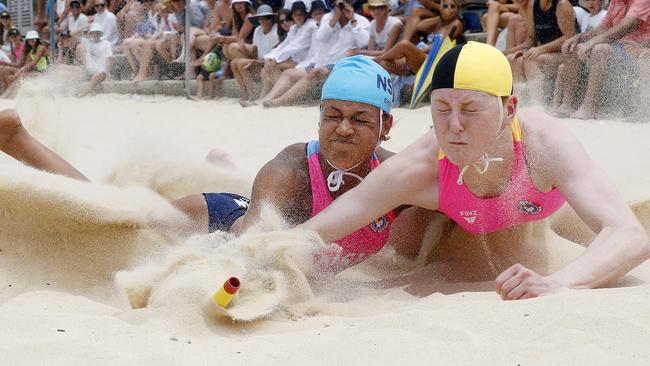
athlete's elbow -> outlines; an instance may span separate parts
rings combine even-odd
[[[633,257],[641,263],[650,258],[650,239],[647,233],[643,227],[640,224],[626,229],[630,238],[630,243],[634,243],[632,251]]]

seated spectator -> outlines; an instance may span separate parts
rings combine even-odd
[[[94,8],[97,13],[93,16],[92,22],[100,25],[104,32],[102,38],[109,41],[114,48],[118,45],[120,40],[117,25],[116,15],[107,10],[106,6],[106,0],[95,0]]]
[[[164,61],[169,62],[177,62],[184,63],[183,43],[185,27],[185,15],[186,9],[184,0],[171,0],[174,13],[174,21],[168,21],[169,26],[173,27],[173,31],[165,33],[163,37],[153,42],[154,48],[161,56]],[[205,21],[206,8],[197,3],[191,3],[189,10],[190,32],[190,40],[194,33],[200,31]],[[145,61],[143,56],[143,61],[140,66],[138,74],[133,81],[137,82],[148,79],[149,67],[152,57],[147,57]],[[191,67],[191,65],[186,65],[186,67]]]
[[[379,56],[384,50],[392,48],[396,43],[403,27],[401,21],[397,18],[390,15],[390,4],[388,0],[369,0],[368,5],[373,18],[368,28],[369,34],[368,49],[352,49],[348,51],[348,56],[360,55],[373,56]]]
[[[232,35],[220,35],[218,34],[213,37],[217,44],[221,45],[224,54],[226,58],[226,65],[224,69],[224,78],[230,77],[231,71],[230,63],[234,60],[240,58],[247,58],[247,55],[251,53],[253,48],[252,42],[253,38],[253,26],[249,19],[250,16],[255,14],[250,0],[232,0],[231,4],[233,24]]]
[[[89,25],[87,16],[81,12],[81,4],[79,0],[71,0],[69,6],[70,11],[69,11],[67,19],[62,25],[61,34],[58,45],[59,51],[57,57],[57,64],[77,64],[76,51],[76,47],[83,34],[88,30]]]
[[[301,1],[296,1],[292,3],[291,15],[294,23],[291,27],[289,32],[285,40],[267,54],[264,59],[264,66],[261,73],[262,86],[260,96],[262,98],[268,94],[278,79],[281,73],[285,70],[293,68],[307,58],[311,44],[313,34],[317,28],[316,22],[308,18],[308,13],[305,4]]]
[[[518,93],[523,96],[528,95],[535,103],[546,103],[544,90],[545,81],[553,80],[557,71],[557,68],[562,61],[562,56],[560,52],[563,42],[573,36],[576,31],[576,20],[572,5],[568,0],[530,0],[522,2],[519,12],[526,23],[528,36],[527,40],[522,44],[505,52],[511,64],[515,83],[525,87]]]
[[[9,12],[5,10],[0,13],[0,46],[4,46],[8,41],[8,36],[9,30],[13,28],[12,22],[11,19]]]
[[[144,12],[143,8],[144,0],[126,0],[124,7],[119,10],[119,13],[114,13],[116,17],[119,35],[121,40],[124,40],[132,36],[136,31],[136,25],[140,22]],[[120,1],[110,2],[110,8],[113,8],[113,4]]]
[[[23,56],[19,63],[20,67],[14,78],[1,97],[9,97],[14,95],[17,90],[22,78],[33,75],[35,73],[43,73],[48,69],[49,63],[48,49],[41,43],[40,38],[37,32],[33,30],[27,32],[25,39],[25,43]]]
[[[251,53],[249,53],[247,58],[238,58],[231,63],[233,73],[239,84],[242,91],[242,95],[240,99],[240,103],[249,99],[253,91],[253,76],[258,76],[264,63],[264,57],[279,43],[279,39],[277,29],[277,24],[275,24],[276,14],[272,12],[272,8],[267,5],[261,5],[257,10],[257,14],[250,17],[251,21],[258,21],[260,25],[255,28],[253,39],[253,48]]]
[[[79,93],[78,96],[84,96],[92,92],[96,92],[99,86],[107,77],[110,71],[110,57],[113,54],[111,45],[109,41],[102,38],[103,32],[99,24],[93,23],[90,27],[88,33],[88,38],[82,38],[79,48],[79,58],[84,66],[84,71],[86,79],[90,82],[87,88]]]
[[[137,75],[140,69],[139,67],[145,57],[145,49],[148,54],[146,58],[150,59],[153,55],[155,36],[159,34],[159,19],[160,17],[156,8],[154,0],[144,0],[140,9],[140,13],[135,26],[136,32],[131,36],[122,42],[122,51],[126,56],[132,71]],[[145,70],[149,67],[146,65]]]
[[[603,0],[584,0],[585,8],[574,6],[574,8],[581,33],[586,33],[600,26],[607,12],[606,10],[602,8]],[[570,91],[571,85],[576,76],[568,74],[563,63],[558,68],[555,86],[555,90],[553,94],[553,112],[558,115],[566,115],[569,111],[560,111],[560,107],[564,102],[564,98],[565,92]]]
[[[178,30],[180,25],[175,13],[176,7],[172,1],[163,2],[162,8],[158,9],[158,32],[151,42],[144,43],[147,45],[153,45],[155,50],[164,62],[169,63],[179,56],[178,52],[181,44],[181,38]],[[151,57],[144,57],[141,63],[148,63],[144,70],[148,70]],[[153,55],[153,50],[150,51],[151,55]]]
[[[429,27],[428,21],[422,25],[421,24],[423,20],[433,19],[437,19],[441,11],[441,7],[439,2],[435,0],[417,0],[415,6],[411,11],[410,15],[406,18],[402,40],[411,41],[409,42],[417,43],[419,39],[418,34],[419,32],[418,27]]]
[[[216,0],[207,0],[206,3],[207,7],[205,21],[202,29],[195,32],[190,40],[190,62],[194,64],[197,56],[197,51],[201,51],[202,54],[206,54],[215,48],[217,44],[216,35],[220,34],[225,35],[231,35],[231,29],[221,27],[221,22],[217,17],[217,11],[218,9]],[[225,33],[218,33],[220,30]]]
[[[293,22],[291,18],[291,14],[290,10],[283,9],[278,13],[277,20],[278,28],[277,26],[279,42],[283,42],[285,40],[290,29],[293,24]]]
[[[3,92],[7,88],[15,77],[20,67],[20,60],[22,60],[24,47],[19,30],[16,28],[11,28],[8,32],[7,42],[3,45],[3,49],[0,53],[0,87]],[[5,47],[9,49],[5,52]]]
[[[499,28],[506,28],[510,19],[518,14],[519,6],[517,3],[512,3],[507,0],[489,0],[487,4],[488,8],[487,12],[482,16],[481,21],[484,31],[487,32],[487,36],[486,43],[495,46],[499,32]]]
[[[331,12],[321,18],[321,24],[318,28],[316,38],[320,48],[316,52],[313,68],[308,71],[306,76],[293,85],[287,92],[277,98],[271,99],[267,97],[262,100],[263,107],[269,107],[292,104],[313,90],[319,90],[336,62],[344,57],[349,50],[366,48],[369,40],[368,28],[369,24],[368,20],[355,12],[350,0],[337,0],[336,5]]]
[[[307,76],[307,71],[313,69],[316,61],[317,53],[326,51],[326,44],[317,40],[317,31],[313,31],[309,49],[306,59],[297,64],[295,68],[291,68],[283,71],[277,81],[269,92],[265,96],[265,100],[273,100],[286,92],[296,83]],[[320,26],[322,18],[327,12],[327,8],[324,2],[320,0],[314,0],[311,5],[310,16],[312,21],[316,23],[316,29]],[[245,107],[256,104],[256,102],[243,101],[239,103]],[[258,102],[263,103],[264,99]]]
[[[508,54],[513,49],[518,46],[523,45],[528,38],[528,32],[526,22],[518,10],[518,13],[508,17],[505,47],[504,48],[504,53]],[[513,0],[513,3],[520,7],[523,5],[529,6],[529,0]]]
[[[402,40],[393,47],[379,54],[374,60],[384,67],[391,74],[403,76],[416,74],[430,51],[433,37],[426,37],[429,43],[424,46],[420,45],[420,48],[407,40]],[[440,17],[441,21],[438,28],[434,32],[442,34],[443,38],[448,37],[453,39],[457,39],[462,36],[464,29],[462,21],[458,18],[459,8],[445,5],[458,4],[453,0],[444,0],[442,3],[443,8]],[[454,33],[450,34],[453,29]]]
[[[199,59],[201,65],[197,67],[195,71],[197,75],[196,80],[196,99],[203,99],[205,94],[205,81],[208,81],[207,89],[208,99],[213,99],[216,93],[217,79],[217,71],[219,70],[222,60],[225,58],[218,48],[213,51],[206,53]]]
[[[311,6],[312,0],[284,0],[284,4],[283,9],[286,10],[292,11],[293,7],[294,2],[302,2],[305,6],[306,11],[308,14],[311,10]]]
[[[609,99],[618,94],[621,101],[634,99],[637,91],[631,87],[638,78],[639,74],[638,57],[644,50],[645,43],[650,39],[650,0],[612,0],[609,5],[606,16],[600,26],[585,33],[581,33],[572,37],[563,44],[562,51],[565,56],[564,65],[565,70],[568,75],[576,75],[575,79],[568,83],[569,87],[564,91],[563,102],[557,112],[564,114],[570,113],[571,117],[584,119],[595,118],[597,112],[596,105],[601,92],[606,94]],[[587,79],[586,89],[584,98],[578,109],[572,113],[573,105],[576,101],[578,81]],[[613,82],[617,83],[619,93],[614,93],[608,88],[603,88],[606,76]],[[581,70],[585,70],[587,75],[582,74]],[[628,93],[621,96],[619,92]]]

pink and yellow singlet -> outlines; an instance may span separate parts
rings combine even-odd
[[[395,214],[391,211],[366,226],[335,242],[341,247],[341,251],[336,259],[329,256],[320,256],[318,260],[326,263],[320,263],[331,269],[341,270],[359,263],[363,261],[369,256],[376,253],[384,247],[388,239],[391,225],[395,218]],[[307,154],[310,178],[312,198],[312,217],[318,214],[334,201],[327,186],[326,181],[321,169],[319,158],[320,147],[318,141],[310,141],[307,145]],[[371,169],[375,169],[380,163],[374,153],[371,162]]]
[[[488,234],[512,226],[543,219],[554,213],[564,204],[565,200],[561,192],[554,187],[548,193],[540,192],[534,185],[529,175],[523,150],[522,132],[519,120],[515,117],[511,125],[513,138],[513,147],[515,158],[515,163],[511,179],[506,192],[500,196],[487,198],[480,198],[471,193],[466,185],[457,183],[460,172],[459,167],[450,162],[441,149],[438,157],[439,177],[439,210],[453,220],[466,231],[475,234]]]

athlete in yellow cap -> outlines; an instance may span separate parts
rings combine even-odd
[[[643,228],[605,173],[589,158],[578,141],[560,121],[538,112],[517,110],[518,99],[512,94],[512,73],[508,62],[501,52],[491,46],[470,42],[450,50],[441,59],[432,77],[431,111],[434,128],[371,173],[361,184],[338,199],[324,211],[298,228],[318,231],[324,240],[334,241],[366,225],[393,208],[406,204],[440,212],[456,223],[440,229],[448,233],[446,241],[433,250],[432,259],[445,269],[437,272],[441,276],[464,268],[463,281],[487,281],[496,278],[496,289],[503,299],[523,299],[551,293],[560,288],[592,288],[607,285],[650,257],[650,244]],[[574,260],[556,268],[550,265],[550,256],[541,251],[543,236],[530,234],[540,231],[540,221],[559,209],[566,201],[597,235],[585,251]],[[535,238],[535,243],[522,242],[527,238]],[[521,251],[527,251],[529,256],[522,256]]]

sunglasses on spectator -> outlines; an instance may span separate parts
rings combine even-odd
[[[384,5],[378,5],[374,6],[369,6],[370,10],[386,9],[388,8]]]
[[[261,16],[260,19],[268,20],[270,21],[274,20],[275,17],[272,15],[268,16]]]
[[[100,8],[101,6],[101,8],[105,7],[105,3],[98,3],[93,6],[96,8]]]
[[[448,9],[446,8],[456,9],[457,7],[457,5],[455,4],[443,4],[442,7],[442,9]]]

